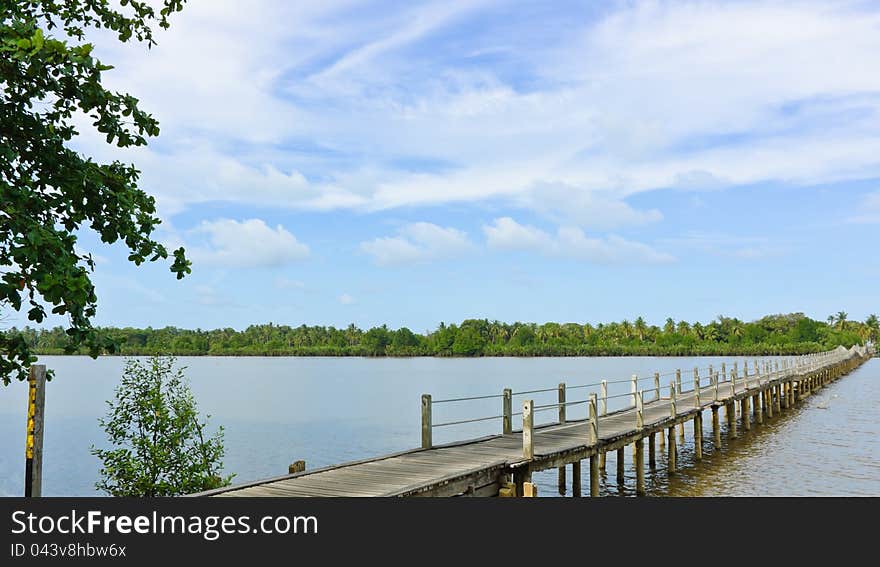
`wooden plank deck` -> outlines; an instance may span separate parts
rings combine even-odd
[[[701,387],[699,407],[693,390],[676,395],[676,414],[671,413],[671,401],[667,396],[657,399],[653,389],[646,392],[652,399],[643,403],[643,428],[637,428],[637,409],[633,407],[598,417],[598,443],[590,443],[589,420],[569,421],[559,424],[536,427],[533,432],[534,459],[524,459],[522,431],[409,451],[224,488],[195,495],[200,496],[239,497],[420,496],[450,496],[464,493],[494,495],[502,484],[518,470],[537,471],[562,466],[631,444],[651,434],[684,423],[703,411],[753,396],[779,384],[790,383],[800,390],[803,381],[830,374],[832,370],[848,364],[854,367],[853,358],[859,364],[871,356],[860,351],[844,359],[836,359],[822,367],[796,367],[785,373],[777,373],[775,379],[751,376],[748,382],[741,377],[734,387],[730,381],[718,383],[718,401],[715,400],[715,386]]]

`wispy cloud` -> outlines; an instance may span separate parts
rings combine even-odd
[[[680,236],[660,240],[665,246],[679,250],[683,253],[691,254],[696,251],[716,256],[752,260],[771,258],[782,256],[790,252],[793,246],[790,242],[775,240],[766,237],[734,235],[716,232],[708,232],[691,230]]]
[[[400,228],[397,236],[380,238],[360,243],[361,250],[373,257],[375,264],[382,266],[394,266],[455,257],[468,251],[472,246],[464,232],[453,228],[442,227],[426,222],[418,222],[406,225]]]
[[[857,224],[880,224],[880,191],[876,191],[865,196],[862,201],[858,209],[859,213],[849,218],[849,221]]]
[[[649,263],[656,264],[674,262],[675,258],[671,255],[657,250],[645,244],[628,240],[616,235],[610,235],[604,238],[590,237],[581,228],[569,226],[559,227],[556,234],[552,235],[533,226],[523,225],[508,217],[494,219],[492,224],[483,227],[488,246],[493,249],[534,251],[550,256],[560,256],[600,264],[639,263]]]

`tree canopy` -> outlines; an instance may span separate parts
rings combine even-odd
[[[405,327],[396,330],[384,325],[366,330],[350,325],[344,329],[323,326],[253,325],[241,331],[230,328],[209,330],[168,327],[159,329],[109,328],[102,330],[117,341],[123,354],[140,355],[171,353],[183,355],[354,356],[506,356],[741,355],[802,354],[880,340],[880,327],[875,316],[869,316],[864,323],[847,320],[841,325],[816,321],[800,313],[768,316],[749,322],[723,316],[707,323],[666,320],[662,327],[649,324],[639,316],[634,324],[627,321],[606,323],[506,323],[481,319],[469,319],[457,324],[441,323],[435,330],[417,333]],[[61,355],[66,339],[62,328],[36,330],[28,328],[17,332],[34,352]]]
[[[124,242],[133,264],[170,258],[168,250],[151,236],[159,223],[154,198],[138,188],[139,170],[119,161],[101,164],[71,148],[84,116],[109,144],[122,148],[146,145],[147,137],[159,135],[158,121],[138,107],[138,99],[129,94],[110,91],[102,85],[102,74],[113,68],[92,56],[93,44],[86,40],[88,30],[101,29],[113,31],[120,42],[135,40],[149,47],[154,44],[152,26],[169,27],[169,15],[182,9],[184,0],[165,0],[158,11],[147,2],[122,0],[118,3],[107,0],[64,0],[0,1],[0,211],[0,306],[6,316],[26,310],[28,320],[40,324],[47,316],[47,311],[67,318],[65,351],[85,351],[94,356],[104,351],[115,352],[118,343],[91,325],[98,302],[90,276],[95,266],[91,255],[77,250],[77,233],[83,229],[92,229],[104,243]],[[25,379],[27,366],[35,360],[29,344],[20,334],[7,332],[0,335],[0,375],[6,385],[14,378]],[[181,278],[191,270],[182,247],[172,251],[171,271]]]

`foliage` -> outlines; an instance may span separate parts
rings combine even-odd
[[[75,124],[85,116],[108,143],[122,148],[146,145],[146,137],[159,135],[158,121],[138,107],[138,100],[129,94],[110,91],[103,87],[101,74],[113,68],[92,56],[93,45],[84,40],[88,29],[110,29],[122,43],[133,39],[153,46],[152,23],[167,29],[170,13],[181,10],[184,0],[165,0],[158,12],[146,2],[123,0],[117,10],[109,0],[50,0],[42,1],[3,1],[0,5],[0,161],[0,267],[0,307],[13,313],[26,309],[28,320],[39,323],[47,317],[46,309],[68,318],[66,350],[86,349],[93,357],[104,351],[114,351],[117,344],[90,325],[98,302],[89,274],[95,269],[91,256],[76,250],[77,232],[87,227],[96,232],[104,243],[124,242],[130,253],[128,259],[136,264],[168,258],[169,252],[151,236],[158,223],[154,199],[137,187],[139,171],[118,161],[101,164],[69,147],[79,133]],[[13,378],[26,379],[26,367],[35,360],[22,336],[7,333],[0,337],[0,376],[7,385]],[[173,252],[172,270],[179,279],[191,270],[181,247]]]
[[[432,332],[416,333],[405,327],[395,331],[384,325],[364,331],[354,325],[342,329],[320,326],[253,325],[240,332],[230,328],[211,330],[187,330],[170,327],[159,329],[102,329],[120,343],[122,353],[131,355],[170,352],[180,355],[436,356],[510,356],[727,355],[801,354],[878,340],[880,333],[876,316],[868,317],[864,323],[847,321],[841,327],[835,318],[831,325],[797,313],[767,316],[751,323],[724,316],[707,323],[667,320],[662,327],[649,325],[641,316],[632,323],[625,321],[597,325],[573,323],[505,323],[480,319],[467,319],[459,325],[442,323]],[[16,332],[33,351],[46,354],[62,354],[66,338],[61,328],[41,330],[27,328]]]
[[[102,461],[101,479],[95,486],[113,496],[135,496],[140,497],[171,496],[192,493],[228,485],[232,477],[220,477],[224,452],[222,427],[211,437],[205,438],[206,422],[200,422],[195,402],[183,375],[183,368],[174,370],[175,358],[154,356],[145,362],[135,359],[126,361],[122,380],[115,393],[115,402],[108,401],[109,413],[100,422],[113,449],[92,448],[92,453]]]

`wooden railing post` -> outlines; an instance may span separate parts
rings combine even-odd
[[[558,404],[559,402],[558,413],[559,423],[563,425],[566,421],[566,385],[564,382],[558,384]]]
[[[503,421],[502,428],[502,434],[510,434],[512,431],[512,390],[508,388],[503,389],[502,416]]]
[[[589,439],[590,443],[594,445],[598,443],[599,437],[599,432],[597,400],[597,396],[595,393],[591,393],[589,399],[589,426],[590,432]]]
[[[736,374],[733,369],[730,372],[731,388],[731,392],[732,396],[736,396],[736,378],[737,378]]]
[[[422,448],[428,448],[432,447],[432,399],[430,394],[423,394],[421,398],[421,432]]]
[[[638,388],[638,378],[636,374],[633,374],[631,378],[631,393],[633,402],[633,407],[635,407],[637,403],[636,401]]]
[[[697,368],[694,368],[694,384],[695,406],[697,409],[701,408],[701,393],[699,372]]]
[[[682,393],[681,372],[681,371],[682,370],[678,369],[676,371],[675,380],[676,390],[678,394]]]
[[[638,391],[636,397],[636,430],[641,431],[644,427],[643,404],[643,391]]]
[[[522,417],[523,423],[522,435],[523,451],[523,458],[531,461],[534,457],[533,432],[534,422],[533,411],[534,405],[533,400],[525,400],[523,403]]]
[[[713,374],[711,379],[713,388],[713,401],[718,403],[719,399],[719,393],[718,376],[717,374]]]
[[[655,371],[654,376],[654,380],[655,400],[660,400],[660,373]]]
[[[566,420],[566,386],[564,382],[558,384],[558,419],[560,424],[565,424]],[[558,468],[558,491],[560,495],[564,495],[566,490],[567,483],[566,478],[566,467],[564,464]]]
[[[602,379],[600,389],[601,387],[601,409],[600,407],[601,415],[603,416],[607,415],[607,398],[608,394],[607,387],[607,381]]]

